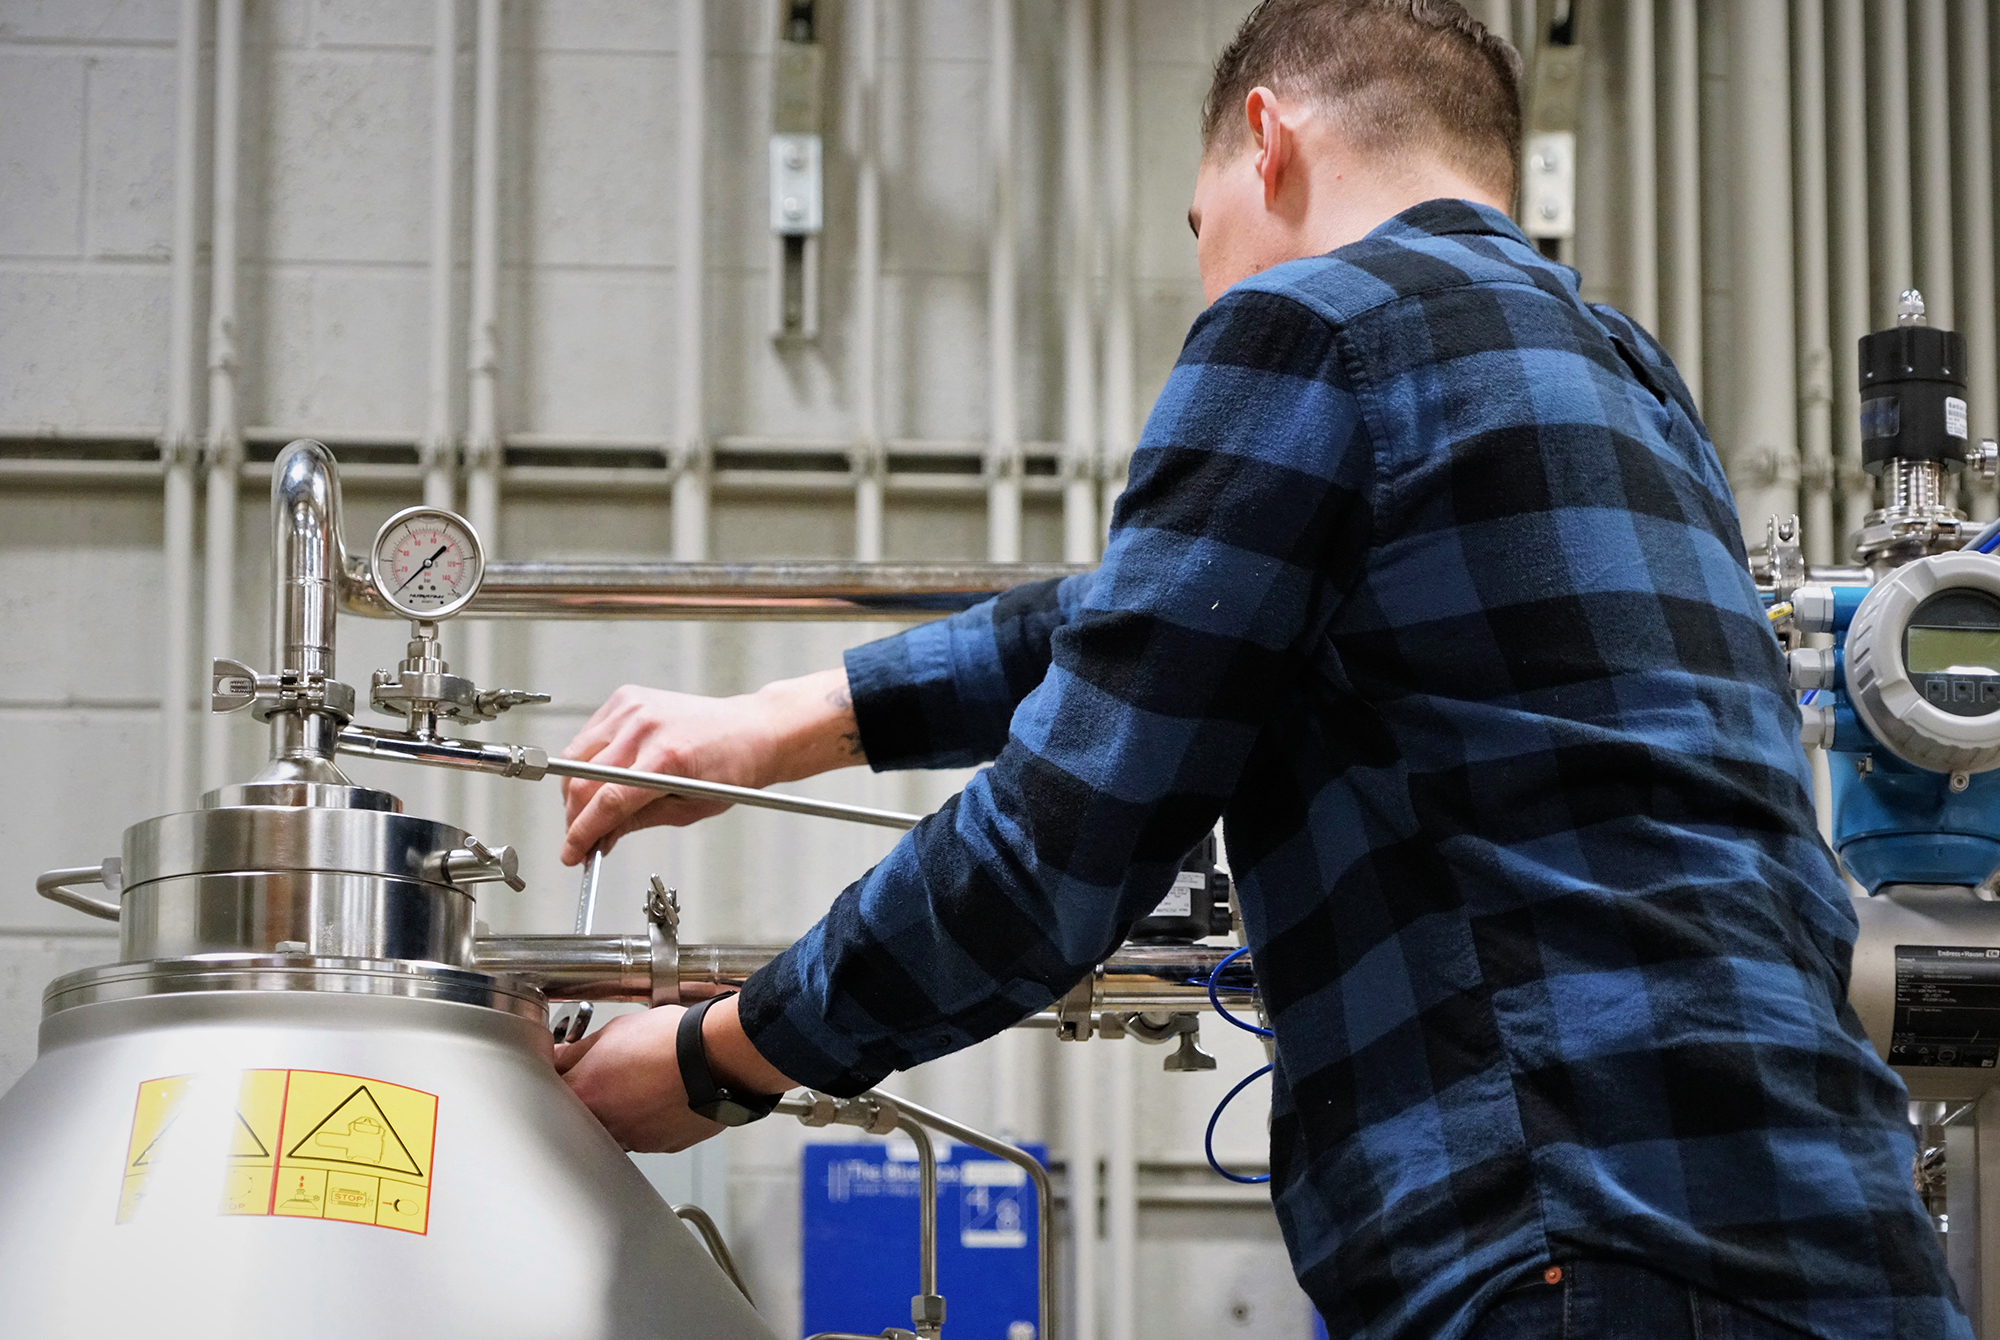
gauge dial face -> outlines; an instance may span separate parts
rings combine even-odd
[[[392,608],[410,618],[439,619],[458,611],[476,591],[483,574],[483,554],[475,532],[465,520],[439,508],[410,508],[391,517],[377,534],[370,560],[377,591]]]

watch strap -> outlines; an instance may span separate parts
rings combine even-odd
[[[711,1006],[735,992],[704,999],[684,1012],[677,1028],[676,1055],[689,1108],[699,1116],[731,1126],[743,1125],[769,1115],[783,1095],[740,1093],[718,1084],[709,1065],[702,1031],[703,1019]]]

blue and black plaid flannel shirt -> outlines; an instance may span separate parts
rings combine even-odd
[[[1611,1258],[1652,1266],[1824,1338],[1969,1336],[1912,1185],[1905,1093],[1844,1002],[1856,917],[1815,824],[1793,697],[1752,583],[1725,479],[1684,384],[1657,342],[1618,312],[1581,301],[1573,273],[1544,259],[1498,211],[1434,200],[1329,256],[1286,264],[1235,286],[1200,317],[1143,433],[1102,564],[1093,574],[1010,592],[963,614],[848,653],[861,741],[876,769],[995,763],[913,832],[743,992],[743,1017],[759,1050],[795,1079],[844,1093],[993,1034],[1066,991],[1165,894],[1182,858],[1220,816],[1275,1041],[1273,1198],[1301,1280],[1337,1336],[1456,1337],[1501,1292],[1568,1258]]]

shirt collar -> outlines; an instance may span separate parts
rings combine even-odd
[[[1368,237],[1407,238],[1453,235],[1491,235],[1527,244],[1527,238],[1505,213],[1488,205],[1460,199],[1440,198],[1423,202],[1404,210],[1370,231]]]

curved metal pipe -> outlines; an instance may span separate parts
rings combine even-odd
[[[331,676],[334,670],[334,630],[345,558],[340,515],[341,501],[336,462],[330,450],[319,442],[303,438],[288,445],[275,461],[272,485],[274,562],[277,579],[274,601],[274,663],[279,672]]]
[[[719,1228],[709,1214],[701,1206],[691,1203],[684,1203],[671,1206],[676,1217],[693,1227],[716,1262],[752,1307],[756,1306],[753,1297],[736,1265]]]

